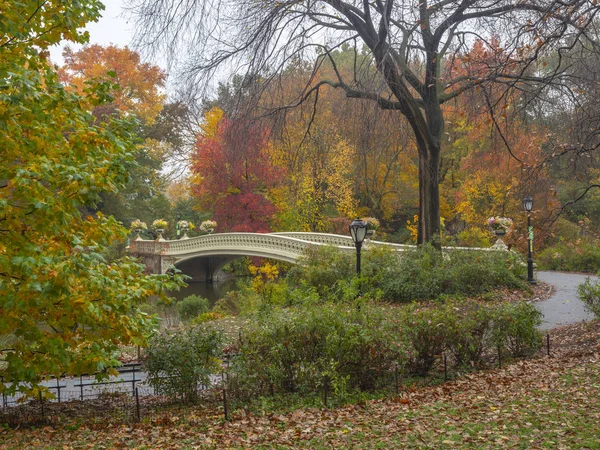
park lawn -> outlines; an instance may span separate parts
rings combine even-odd
[[[562,343],[554,347],[551,358],[546,356],[514,362],[506,368],[473,373],[451,382],[429,388],[407,388],[399,397],[364,402],[333,409],[302,409],[287,413],[271,413],[247,415],[240,411],[234,412],[232,422],[224,423],[220,410],[190,408],[167,421],[129,425],[101,425],[69,424],[57,428],[47,427],[20,430],[6,429],[0,433],[0,449],[111,449],[116,448],[155,449],[243,448],[263,449],[274,448],[419,448],[560,449],[600,449],[600,322],[564,327],[561,338],[559,332],[552,334]]]

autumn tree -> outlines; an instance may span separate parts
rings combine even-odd
[[[115,365],[114,355],[119,345],[142,344],[155,323],[137,307],[151,295],[162,295],[163,289],[176,287],[169,276],[144,276],[142,265],[129,257],[108,262],[103,255],[106,247],[126,237],[126,231],[112,217],[82,214],[82,206],[97,203],[101,192],[115,191],[125,183],[134,162],[133,123],[113,116],[98,122],[91,112],[110,100],[107,83],[89,83],[83,94],[66,91],[47,55],[47,48],[63,39],[84,43],[87,34],[79,31],[87,22],[97,20],[103,5],[96,1],[68,2],[48,0],[44,2],[3,2],[0,26],[0,126],[2,133],[0,180],[0,362],[0,392],[32,391],[45,377],[97,372]]]
[[[142,122],[151,124],[162,109],[166,96],[162,89],[165,83],[166,75],[158,66],[142,61],[140,55],[127,47],[121,48],[113,45],[103,46],[96,44],[85,46],[76,51],[67,46],[63,52],[64,64],[59,70],[59,76],[61,81],[76,88],[80,92],[84,91],[87,82],[91,80],[106,81],[115,84],[115,88],[111,89],[110,93],[113,98],[108,107],[124,112],[136,115]]]
[[[169,203],[165,195],[168,181],[164,168],[165,162],[180,154],[184,132],[181,128],[188,109],[180,103],[165,103],[166,97],[164,90],[166,75],[158,66],[142,61],[140,55],[127,47],[105,46],[95,44],[86,46],[76,51],[67,46],[63,53],[64,65],[59,68],[59,79],[70,89],[82,94],[90,81],[107,82],[112,100],[94,108],[94,116],[101,120],[109,116],[125,116],[137,119],[138,125],[135,133],[140,140],[136,154],[136,164],[132,170],[126,186],[118,192],[103,192],[97,208],[106,215],[111,215],[128,225],[134,218],[149,222],[158,217],[169,217],[171,212]]]
[[[270,159],[267,130],[258,124],[240,119],[236,120],[225,117],[220,109],[214,108],[206,113],[206,122],[198,139],[195,152],[192,157],[192,171],[196,177],[193,191],[203,207],[211,209],[218,224],[219,231],[269,232],[271,228],[270,223],[277,209],[268,197],[269,189],[276,185],[282,174],[281,169],[277,169]]]

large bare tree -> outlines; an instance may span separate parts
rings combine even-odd
[[[419,156],[419,243],[438,240],[440,228],[439,171],[444,131],[443,104],[471,89],[485,89],[492,83],[532,92],[557,83],[566,72],[560,57],[561,49],[584,37],[598,10],[594,0],[252,0],[128,0],[138,30],[139,44],[162,54],[185,55],[181,67],[188,80],[198,85],[209,86],[213,78],[228,73],[261,74],[267,82],[274,82],[292,62],[314,61],[314,69],[297,99],[288,99],[286,107],[314,98],[315,91],[327,86],[344,90],[348,97],[373,100],[382,108],[398,111],[407,121],[414,137]],[[353,45],[358,56],[354,76],[346,77],[336,67],[332,52],[346,44]],[[365,51],[378,74],[380,83],[362,83],[360,74]],[[483,42],[491,56],[475,65],[468,52],[475,41]],[[319,66],[329,60],[335,76],[321,80]],[[542,58],[546,61],[552,52],[551,68],[540,69],[537,65]]]

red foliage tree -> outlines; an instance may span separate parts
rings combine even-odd
[[[238,119],[233,120],[224,117],[217,123],[215,134],[207,133],[198,137],[193,158],[192,170],[197,177],[192,189],[203,207],[212,209],[220,231],[269,232],[271,220],[276,212],[276,208],[268,197],[269,190],[277,185],[282,178],[282,170],[274,166],[269,153],[268,130],[259,124]]]

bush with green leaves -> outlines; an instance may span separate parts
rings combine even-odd
[[[474,251],[451,249],[442,252],[429,245],[425,245],[417,249],[405,251],[396,266],[388,272],[381,284],[384,299],[397,302],[438,298],[442,294],[472,295],[486,292],[499,287],[520,288],[526,287],[523,281],[526,266],[522,262],[520,256],[514,252],[494,251]]]
[[[580,298],[585,304],[588,310],[592,312],[595,316],[595,317],[600,319],[600,282],[598,281],[592,282],[589,277],[585,282],[578,287],[578,293]],[[598,275],[600,278],[600,271]]]
[[[508,351],[513,357],[521,357],[533,352],[541,346],[543,341],[541,332],[538,328],[542,321],[542,313],[535,305],[525,302],[518,302],[514,303],[505,303],[498,305],[495,309],[493,319],[492,339],[494,343],[501,352]]]
[[[182,321],[186,322],[191,320],[202,314],[207,313],[210,309],[209,300],[200,296],[196,295],[191,295],[186,297],[177,303],[177,310]]]
[[[346,282],[352,278],[355,274],[355,265],[354,267],[355,256],[350,253],[342,252],[337,248],[330,246],[312,246],[307,248],[297,264],[288,272],[287,279],[290,286],[297,286],[303,283],[315,287],[320,298],[329,298],[335,295],[340,289],[340,283]]]
[[[223,344],[222,333],[213,327],[207,325],[164,332],[157,335],[151,340],[145,354],[145,367],[148,373],[149,383],[161,394],[191,402],[197,400],[199,385],[209,386],[211,382],[211,375],[218,372],[220,365],[220,357]]]
[[[573,271],[591,273],[596,273],[600,268],[600,247],[597,241],[590,239],[580,239],[575,242],[560,242],[555,245],[548,247],[538,254],[536,258],[536,262],[541,269],[548,270]]]
[[[260,295],[246,284],[240,281],[238,285],[239,290],[227,292],[224,297],[218,300],[213,307],[213,311],[221,314],[225,316],[231,316],[246,315],[254,313],[259,307],[261,303],[261,299]]]
[[[356,255],[352,252],[343,252],[333,246],[317,246],[308,248],[296,266],[289,271],[286,279],[289,287],[288,294],[294,290],[299,289],[315,288],[311,293],[326,301],[350,300],[356,297],[360,291],[365,294],[377,297],[377,291],[383,279],[391,275],[393,268],[397,266],[399,258],[392,249],[381,246],[372,245],[367,247],[363,247],[361,265],[361,276],[359,281],[356,276]]]
[[[429,307],[414,303],[402,310],[400,317],[400,329],[404,331],[405,338],[409,343],[409,357],[407,368],[410,372],[419,375],[426,375],[431,369],[435,361],[435,357],[443,352],[446,348],[447,322],[450,318],[446,313],[445,308],[439,307]]]
[[[244,329],[233,369],[233,385],[239,390],[238,395],[250,395],[257,393],[290,391],[311,392],[318,391],[326,377],[337,390],[370,389],[376,386],[380,379],[405,357],[405,344],[382,308],[364,304],[360,309],[355,305],[333,304],[322,304],[276,311]]]
[[[508,350],[514,357],[523,356],[528,352],[537,349],[541,343],[541,335],[537,328],[541,322],[541,314],[536,307],[526,302],[498,304],[490,304],[472,300],[448,300],[442,304],[426,305],[414,303],[399,311],[399,324],[405,335],[404,340],[408,342],[410,355],[406,367],[409,372],[423,376],[427,375],[434,365],[436,356],[446,352],[452,357],[456,365],[470,364],[479,365],[485,353],[494,353],[499,346],[501,350]]]
[[[450,354],[456,366],[467,364],[475,366],[479,365],[485,352],[490,349],[492,325],[496,306],[476,301],[464,300],[455,300],[444,305],[443,313],[446,317],[446,351]]]

